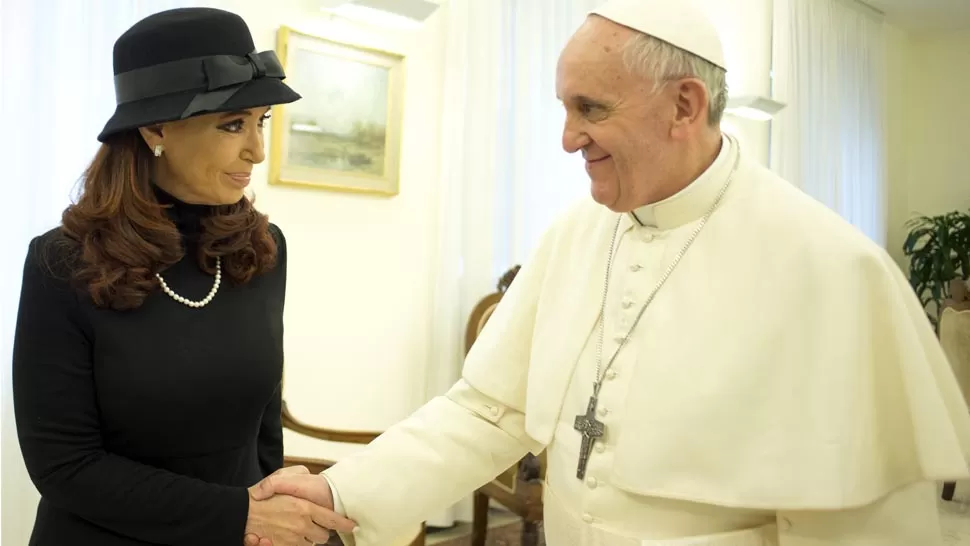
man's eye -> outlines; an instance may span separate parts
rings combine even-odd
[[[587,103],[582,103],[579,107],[580,112],[585,116],[594,118],[599,117],[603,117],[605,113],[605,109],[601,105],[597,104]]]

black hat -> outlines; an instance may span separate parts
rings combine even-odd
[[[207,113],[232,111],[294,102],[302,97],[282,82],[285,76],[281,63],[273,50],[257,53],[248,27],[243,19],[236,14],[212,8],[179,8],[154,14],[136,23],[115,42],[113,56],[117,109],[98,137],[102,143],[111,135],[122,131]]]

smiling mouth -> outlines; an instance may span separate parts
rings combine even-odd
[[[251,173],[227,173],[228,176],[236,183],[242,186],[245,186],[249,184],[251,179]]]

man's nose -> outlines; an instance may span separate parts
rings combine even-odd
[[[569,123],[567,123],[564,128],[562,139],[562,148],[568,153],[574,153],[589,145],[591,141],[586,133],[583,132],[570,127]]]

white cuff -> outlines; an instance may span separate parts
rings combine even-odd
[[[341,516],[346,517],[346,514],[338,493],[333,484],[331,480],[327,477],[325,473],[321,472],[321,474],[326,480],[330,488],[331,494],[333,501],[333,511]]]

